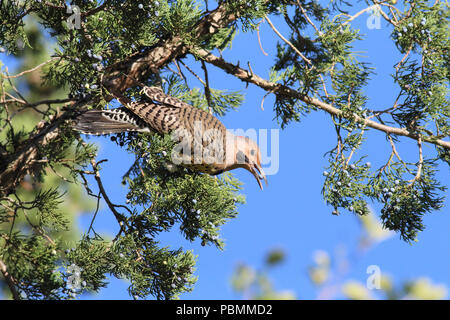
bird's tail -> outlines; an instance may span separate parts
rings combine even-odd
[[[149,132],[150,130],[143,121],[125,107],[106,110],[90,110],[83,113],[75,120],[74,129],[86,134],[98,135],[119,133],[129,131]]]

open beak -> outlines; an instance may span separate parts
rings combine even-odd
[[[262,191],[263,189],[261,181],[262,180],[266,181],[265,182],[267,186],[268,184],[267,179],[265,174],[261,166],[256,163],[252,163],[250,167],[250,171],[256,179]]]

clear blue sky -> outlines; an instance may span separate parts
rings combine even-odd
[[[328,115],[320,110],[302,118],[300,123],[293,123],[279,133],[280,166],[277,174],[268,176],[269,186],[261,192],[250,173],[240,169],[233,172],[243,183],[247,203],[240,206],[238,216],[223,227],[221,235],[225,240],[225,248],[222,252],[213,247],[202,247],[199,241],[192,243],[185,240],[177,229],[160,236],[161,244],[174,248],[193,249],[198,258],[196,274],[199,278],[192,293],[182,295],[181,299],[229,299],[242,297],[231,290],[230,278],[238,263],[244,263],[258,268],[262,266],[265,255],[270,249],[281,248],[287,253],[286,261],[270,273],[276,289],[294,291],[299,299],[316,299],[317,292],[308,277],[307,268],[313,263],[312,255],[318,249],[327,251],[332,255],[342,247],[350,253],[356,249],[361,232],[359,221],[353,214],[343,210],[340,216],[332,216],[332,208],[325,205],[321,192],[323,180],[322,173],[328,162],[323,153],[335,146],[335,132]],[[443,210],[424,216],[426,230],[418,235],[418,242],[411,245],[402,241],[397,234],[372,248],[353,263],[346,278],[366,282],[366,268],[371,264],[379,265],[381,271],[391,275],[397,284],[409,279],[425,276],[450,288],[450,232],[449,200]],[[390,75],[393,71],[393,64],[400,58],[390,37],[391,29],[382,20],[381,29],[367,29],[366,22],[368,15],[364,14],[354,21],[353,25],[367,35],[357,46],[365,61],[370,61],[377,70],[365,91],[370,98],[368,108],[380,109],[392,105],[397,92]],[[250,84],[247,90],[244,83],[209,65],[210,86],[217,89],[242,90],[245,94],[245,102],[239,110],[231,112],[221,119],[227,128],[279,128],[274,118],[273,106],[274,96],[270,95],[265,99],[263,112],[260,107],[264,91]],[[238,33],[231,50],[227,49],[223,54],[226,60],[246,66],[249,60],[255,74],[267,79],[276,54],[275,46],[278,39],[266,22],[261,25],[262,46],[269,56],[264,55],[259,47],[256,33]],[[104,138],[90,138],[101,146],[98,159],[108,158],[109,162],[102,164],[104,183],[111,198],[117,203],[125,202],[126,189],[120,183],[121,177],[133,160],[130,155],[108,139]],[[381,132],[370,131],[363,149],[369,156],[373,168],[377,168],[386,162],[390,148]],[[82,299],[129,299],[126,289],[128,285],[126,281],[112,279],[108,288],[104,289],[97,295],[83,295]],[[95,231],[113,234],[116,230],[116,222],[109,210],[105,209],[100,211],[95,222]],[[407,139],[400,139],[399,150],[404,158],[415,161],[417,154],[414,142]],[[86,231],[92,215],[84,215],[80,220],[80,228]],[[442,182],[448,181],[448,167],[442,165],[439,177]],[[272,22],[286,35],[279,19],[273,17]],[[373,204],[372,209],[379,215],[380,206]],[[192,84],[201,88],[201,84],[194,79]],[[202,74],[198,62],[194,67]],[[359,11],[357,5],[352,12]]]

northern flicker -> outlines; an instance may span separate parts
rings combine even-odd
[[[262,190],[261,179],[268,183],[261,165],[261,155],[258,145],[248,137],[237,136],[228,131],[224,125],[213,115],[200,109],[194,107],[176,98],[167,95],[158,87],[144,87],[143,92],[153,101],[132,101],[120,95],[115,95],[118,100],[124,107],[106,110],[92,110],[82,113],[78,118],[74,128],[82,133],[98,135],[118,133],[127,131],[148,132],[156,132],[163,134],[171,133],[173,138],[179,142],[175,147],[171,157],[173,162],[194,170],[212,175],[216,175],[237,168],[243,168],[251,172]]]

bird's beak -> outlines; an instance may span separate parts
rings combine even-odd
[[[263,170],[260,165],[256,163],[252,163],[250,167],[250,171],[256,179],[262,191],[263,187],[262,186],[261,180],[264,180],[267,186],[268,184],[267,179],[265,174]]]

